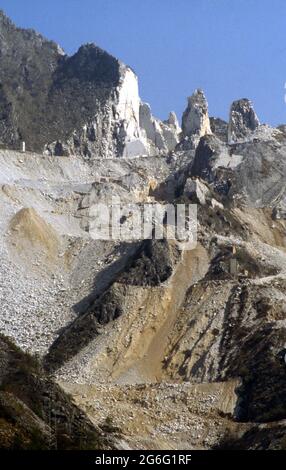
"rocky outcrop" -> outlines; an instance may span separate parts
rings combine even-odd
[[[219,194],[226,196],[234,202],[239,203],[243,202],[256,207],[275,207],[281,211],[285,210],[285,182],[281,175],[285,173],[285,156],[286,152],[285,141],[279,134],[279,139],[265,128],[254,133],[252,139],[230,145],[225,144],[215,136],[206,136],[202,137],[197,148],[190,172],[191,176],[198,176],[210,183]]]
[[[148,105],[141,105],[138,88],[138,80],[133,70],[94,44],[85,44],[70,58],[55,44],[45,39],[34,31],[16,28],[5,15],[1,12],[0,63],[0,103],[1,107],[0,122],[0,144],[9,148],[20,149],[22,141],[25,141],[27,150],[58,156],[81,155],[84,159],[126,157],[167,153],[175,148],[179,140],[180,129],[175,115],[171,114],[168,121],[162,122],[152,116]]]
[[[228,140],[228,123],[225,121],[219,118],[210,117],[210,125],[212,133],[217,137],[223,142],[227,142]]]
[[[191,174],[194,176],[198,176],[202,178],[207,181],[212,182],[215,176],[214,170],[218,156],[224,149],[223,145],[219,139],[213,135],[207,135],[202,137],[196,150],[195,157],[191,169]]]
[[[228,140],[230,143],[240,141],[248,137],[251,132],[255,131],[259,125],[259,121],[257,116],[253,108],[251,101],[247,99],[239,99],[241,100],[234,101],[231,106],[230,113],[228,129]]]
[[[3,146],[10,148],[20,148],[20,141],[24,139],[27,143],[27,149],[41,151],[45,143],[49,141],[55,130],[52,123],[58,111],[62,116],[60,107],[63,103],[59,103],[59,107],[54,112],[52,107],[48,102],[48,95],[52,87],[52,77],[64,59],[64,53],[55,43],[48,41],[32,30],[25,30],[15,27],[11,21],[0,11],[0,79],[1,83],[0,98],[0,107],[2,116],[0,130],[0,141]]]
[[[201,137],[207,134],[212,134],[208,112],[208,105],[204,94],[202,90],[198,89],[188,99],[188,105],[186,109],[183,114],[182,121],[182,130],[184,138],[191,141],[196,146]]]
[[[45,146],[45,154],[64,155],[79,154],[86,158],[103,158],[126,157],[149,154],[149,150],[144,134],[140,131],[139,118],[139,110],[140,102],[138,90],[138,79],[132,70],[114,59],[117,63],[118,82],[112,84],[108,93],[103,100],[99,99],[95,102],[93,107],[89,104],[90,112],[82,126],[74,129],[72,133],[64,141],[58,140]],[[62,71],[64,83],[68,78],[70,67],[73,74],[81,75],[81,68],[95,67],[95,71],[99,74],[96,63],[99,52],[95,45],[89,45],[80,49],[78,54],[83,56],[83,61],[81,57],[68,59],[73,64]],[[102,86],[99,77],[99,84],[91,83],[98,88]],[[94,82],[94,77],[91,73],[90,80]],[[78,66],[78,70],[73,69]],[[104,84],[104,76],[102,79]]]
[[[169,113],[169,117],[168,118],[164,123],[172,127],[177,131],[178,135],[181,133],[181,129],[179,124],[178,119],[175,112],[173,111]]]
[[[145,132],[148,142],[150,151],[148,153],[155,155],[159,153],[164,154],[174,150],[179,141],[181,132],[175,112],[170,113],[168,120],[163,122],[152,116],[151,109],[148,103],[141,103],[140,108],[140,127]]]
[[[5,15],[1,12],[0,63],[0,100],[2,117],[0,125],[0,143],[9,148],[20,149],[21,141],[26,141],[26,150],[41,152],[51,155],[80,155],[88,159],[96,157],[103,158],[149,154],[148,144],[139,126],[139,112],[140,102],[137,77],[131,69],[109,54],[93,44],[83,45],[74,56],[69,57],[55,44],[45,39],[34,31],[16,28]]]

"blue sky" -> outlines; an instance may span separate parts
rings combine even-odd
[[[261,121],[275,125],[286,122],[286,105],[284,101],[286,74],[286,1],[282,0],[0,0],[0,6],[17,25],[36,29],[47,37],[56,41],[71,55],[82,43],[94,42],[133,67],[139,77],[140,93],[143,100],[151,103],[153,114],[164,119],[170,110],[175,110],[180,118],[186,103],[186,98],[197,87],[203,88],[207,96],[211,115],[227,118],[230,103],[235,99],[247,97],[253,101]]]

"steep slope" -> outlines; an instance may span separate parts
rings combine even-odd
[[[22,352],[8,339],[0,336],[0,361],[1,365],[0,376],[0,449],[20,450],[85,449],[108,448],[112,447],[112,440],[106,435],[104,431],[94,426],[84,414],[74,405],[69,396],[62,391],[54,382],[46,378],[35,360],[30,356]]]
[[[28,149],[40,150],[49,139],[53,132],[50,128],[52,122],[60,108],[54,109],[48,105],[48,95],[52,85],[53,75],[59,64],[64,57],[64,53],[52,42],[45,40],[42,36],[31,30],[23,30],[15,27],[2,11],[0,14],[0,49],[1,109],[1,133],[0,140],[4,146],[11,146],[18,149],[21,140],[27,141]]]

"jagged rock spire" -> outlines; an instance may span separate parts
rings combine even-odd
[[[149,103],[141,103],[140,108],[140,127],[143,132],[145,132],[150,148],[150,154],[167,153],[174,150],[179,142],[179,138],[181,131],[175,112],[170,112],[168,120],[164,121],[161,121],[153,116],[151,110]]]
[[[188,98],[188,105],[186,109],[183,114],[182,121],[182,129],[184,137],[190,137],[195,135],[199,138],[207,134],[211,134],[210,122],[208,112],[208,104],[204,94],[202,90],[198,89]]]
[[[231,106],[230,113],[229,123],[228,128],[228,141],[233,142],[244,139],[259,126],[259,120],[253,108],[251,101],[245,98],[233,102]]]
[[[179,134],[181,131],[181,130],[176,113],[173,111],[172,110],[169,114],[168,121],[167,119],[166,124],[176,129],[176,130]]]

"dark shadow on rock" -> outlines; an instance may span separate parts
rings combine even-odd
[[[94,279],[92,291],[85,297],[73,306],[73,310],[78,314],[82,314],[86,312],[100,295],[102,295],[112,284],[117,278],[124,269],[130,264],[134,257],[136,257],[142,248],[141,249],[142,242],[134,242],[130,243],[122,243],[119,248],[121,257],[97,273]]]
[[[104,276],[107,288],[100,293],[92,293],[74,307],[81,313],[69,326],[65,328],[50,348],[44,360],[44,366],[49,372],[53,372],[78,353],[100,334],[102,326],[120,317],[125,311],[126,293],[129,286],[158,286],[170,277],[174,267],[180,256],[178,248],[173,244],[169,243],[165,238],[161,240],[145,240],[127,257],[125,261],[117,266],[119,272],[115,275],[114,266],[109,266],[101,276]],[[113,277],[108,285],[108,275],[112,272]],[[103,281],[101,277],[101,286]]]
[[[20,350],[11,340],[0,335],[0,361],[1,365],[0,378],[0,413],[1,421],[0,448],[7,450],[80,450],[108,448],[108,443],[104,432],[90,421],[86,414],[76,406],[68,395],[51,379],[47,377],[36,359]]]

